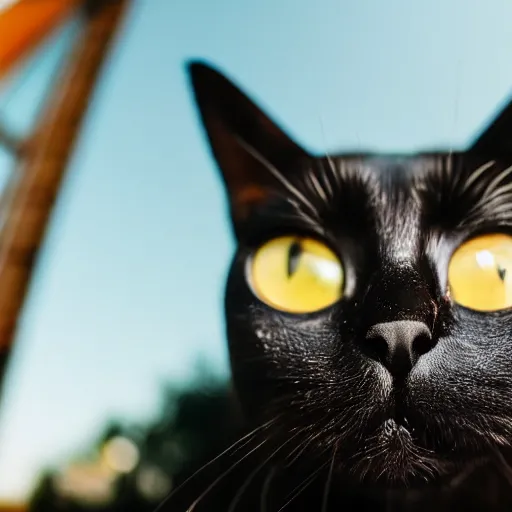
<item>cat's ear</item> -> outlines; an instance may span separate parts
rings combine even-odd
[[[302,149],[237,87],[234,83],[206,63],[198,61],[188,62],[188,69],[196,101],[212,152],[221,170],[229,196],[232,218],[235,223],[244,219],[254,206],[267,199],[269,195],[279,184],[279,175],[286,176],[307,153]]]
[[[512,100],[506,106],[491,122],[488,126],[473,143],[470,147],[469,151],[481,154],[492,158],[496,158],[502,155],[512,155]]]

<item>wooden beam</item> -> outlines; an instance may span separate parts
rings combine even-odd
[[[40,45],[42,41],[80,5],[85,0],[19,0],[0,13],[0,79],[6,75],[13,67]]]
[[[35,130],[23,150],[23,156],[10,191],[5,223],[0,234],[0,363],[7,361],[35,261],[68,161],[70,157],[103,62],[130,0],[95,0],[86,2],[84,27],[76,42],[61,76],[57,78],[53,93],[48,101]],[[0,367],[0,383],[4,373]]]

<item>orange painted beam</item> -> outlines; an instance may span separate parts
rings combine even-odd
[[[69,15],[76,6],[81,4],[84,0],[19,0],[8,8],[0,12],[0,80],[4,77],[10,69],[27,56]]]
[[[0,512],[27,512],[28,508],[26,505],[20,504],[12,504],[0,502]]]

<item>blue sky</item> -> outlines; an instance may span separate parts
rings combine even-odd
[[[314,151],[364,147],[386,151],[408,151],[439,146],[463,147],[512,92],[512,30],[512,2],[499,0],[447,0],[412,2],[405,0],[329,0],[189,1],[137,0],[99,87],[55,212],[27,304],[8,381],[0,425],[0,496],[20,496],[29,488],[38,469],[86,446],[111,416],[142,421],[158,407],[160,384],[167,380],[183,383],[193,376],[200,357],[216,372],[227,374],[227,355],[223,339],[222,298],[223,279],[233,247],[220,181],[206,149],[184,73],[184,60],[196,56],[212,60],[232,75],[299,140]],[[59,53],[59,45],[52,45],[15,95],[0,85],[0,111],[22,132],[30,123],[39,93]],[[0,152],[0,174],[7,169],[8,159]]]

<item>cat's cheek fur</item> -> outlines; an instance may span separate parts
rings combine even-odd
[[[276,439],[286,440],[294,429],[303,428],[306,435],[297,437],[299,442],[309,445],[302,455],[304,459],[314,460],[336,449],[343,464],[335,469],[339,474],[359,481],[405,483],[416,477],[429,478],[439,471],[441,465],[427,450],[417,446],[408,431],[387,419],[392,405],[392,378],[382,365],[364,357],[353,345],[352,341],[332,337],[332,330],[325,327],[319,319],[297,322],[292,326],[276,312],[269,313],[265,306],[251,307],[251,332],[245,332],[242,337],[243,326],[230,322],[231,335],[238,341],[231,348],[234,379],[248,416],[256,426],[272,419],[277,419],[271,433]],[[283,450],[281,455],[284,461],[289,452]],[[243,338],[244,346],[239,345]]]
[[[302,455],[304,460],[320,458],[335,447],[343,464],[336,468],[340,475],[350,475],[360,482],[383,482],[399,485],[429,481],[454,472],[466,462],[468,455],[478,457],[490,437],[497,443],[507,435],[503,423],[492,425],[481,415],[468,415],[467,411],[486,409],[488,401],[497,405],[504,394],[495,390],[512,389],[508,369],[508,349],[491,341],[497,335],[489,322],[487,330],[473,312],[459,312],[452,336],[440,339],[436,347],[422,357],[408,377],[407,414],[411,421],[409,430],[389,419],[393,412],[393,379],[385,367],[361,352],[352,314],[341,304],[311,315],[291,315],[277,311],[260,302],[251,290],[245,274],[246,251],[241,251],[233,262],[226,292],[226,317],[234,382],[247,417],[256,426],[274,419],[272,431],[275,441],[288,439],[292,431],[304,430],[304,435],[297,436],[297,442],[307,445]],[[464,337],[464,328],[468,325],[481,330],[481,338]],[[281,457],[285,459],[289,452],[282,450]],[[298,448],[293,442],[289,448]],[[484,348],[486,357],[480,356]]]
[[[306,316],[293,316],[276,311],[263,304],[252,294],[241,270],[243,257],[235,260],[228,282],[227,299],[227,324],[234,381],[247,417],[256,426],[277,418],[271,432],[278,439],[287,439],[292,430],[303,429],[304,435],[297,440],[310,446],[303,457],[315,458],[336,448],[344,462],[339,471],[360,481],[366,479],[405,482],[415,475],[434,472],[435,463],[429,460],[427,451],[416,446],[409,432],[389,421],[392,404],[393,379],[381,364],[363,355],[353,334],[354,330],[339,305],[330,310]],[[285,460],[287,453],[284,449],[281,455]]]

